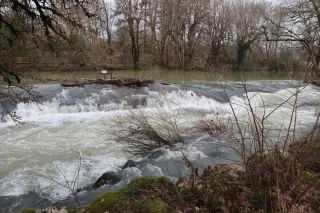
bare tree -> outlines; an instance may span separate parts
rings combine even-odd
[[[159,57],[160,65],[163,67],[168,66],[168,61],[165,65],[165,49],[168,48],[167,44],[172,27],[174,14],[174,8],[172,7],[173,3],[171,0],[156,0],[155,2],[154,0],[151,9],[150,24],[149,22],[151,33],[151,45],[155,44],[155,49],[152,45],[152,53],[157,55],[158,59]]]
[[[260,10],[263,9],[263,4],[254,1],[237,0],[233,2],[232,12],[233,14],[233,27],[235,32],[236,52],[236,58],[234,66],[234,69],[238,71],[242,69],[245,58],[247,53],[252,47],[254,43],[261,35],[260,22],[262,18],[260,14]]]
[[[218,58],[222,51],[223,47],[227,45],[227,42],[229,38],[230,30],[231,18],[230,20],[231,13],[230,2],[228,1],[218,0],[220,1],[214,1],[211,3],[210,14],[207,20],[207,32],[209,51],[206,61],[206,66],[218,65]]]
[[[320,19],[319,2],[311,0],[287,0],[283,2],[280,10],[283,15],[284,13],[284,21],[280,23],[265,14],[265,17],[271,24],[281,30],[273,31],[268,28],[264,25],[264,30],[267,41],[271,41],[294,42],[300,44],[304,48],[308,54],[309,60],[312,64],[316,75],[320,75],[319,63],[320,61],[319,51],[320,37],[319,31],[320,25]]]
[[[87,19],[95,16],[90,10],[90,5],[95,1],[82,1],[78,0],[72,1],[60,1],[50,0],[46,1],[32,0],[28,1],[10,0],[4,0],[0,2],[0,32],[1,44],[0,49],[1,53],[0,58],[0,69],[1,83],[7,85],[9,89],[0,91],[1,101],[1,106],[6,112],[10,113],[8,110],[8,105],[21,101],[25,102],[32,101],[36,101],[37,95],[32,92],[30,87],[23,85],[21,81],[22,76],[13,68],[10,57],[10,50],[15,49],[22,49],[27,47],[35,48],[41,45],[45,48],[53,50],[57,50],[68,43],[72,43],[70,38],[71,32],[71,28],[82,30],[88,30]],[[21,92],[12,87],[18,87],[24,91]],[[11,115],[14,119],[15,116],[12,112]],[[80,17],[78,13],[82,14]]]
[[[177,2],[174,6],[175,10],[175,14],[173,27],[172,32],[170,35],[175,47],[178,57],[180,67],[184,67],[185,68],[190,66],[193,59],[194,59],[196,48],[203,33],[204,23],[205,18],[208,16],[210,6],[209,1],[202,1],[186,0]]]
[[[113,12],[110,4],[105,2],[106,1],[101,0],[99,4],[99,8],[96,9],[100,12],[99,15],[99,19],[98,19],[100,24],[97,28],[101,31],[100,36],[103,38],[107,37],[107,42],[108,46],[107,49],[109,50],[109,54],[112,55],[113,55],[114,51],[112,45],[112,33],[113,35],[112,29],[114,20],[113,17]]]
[[[144,38],[141,32],[141,28],[146,25],[146,21],[144,17],[143,9],[148,2],[143,1],[125,0],[117,0],[116,3],[115,15],[118,16],[117,26],[123,29],[123,32],[127,32],[123,36],[128,35],[130,38],[130,43],[126,42],[127,39],[125,37],[122,41],[124,46],[130,49],[131,55],[135,69],[139,69],[140,63],[140,57],[141,47],[146,44],[147,41]]]

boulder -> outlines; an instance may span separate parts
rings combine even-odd
[[[120,182],[121,180],[121,175],[119,173],[115,172],[107,172],[105,173],[99,177],[97,181],[93,184],[93,188],[98,188],[106,184],[114,185],[115,184]]]
[[[158,150],[152,153],[152,154],[148,156],[148,159],[152,159],[153,160],[158,158],[162,155],[162,151],[160,150]]]
[[[129,160],[120,168],[124,169],[128,168],[137,167],[138,162],[131,160]]]

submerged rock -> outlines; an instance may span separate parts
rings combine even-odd
[[[128,168],[137,167],[138,162],[131,160],[129,160],[120,168],[124,169]]]
[[[121,180],[121,175],[119,173],[115,172],[107,172],[105,173],[99,177],[97,181],[94,183],[92,187],[94,188],[98,188],[106,184],[110,184],[113,185],[120,182]]]
[[[160,150],[158,150],[154,152],[149,156],[148,155],[148,159],[155,159],[159,158],[162,154],[162,151]]]

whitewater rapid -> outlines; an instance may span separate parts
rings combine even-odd
[[[244,104],[247,95],[253,108],[257,114],[263,115],[273,111],[277,106],[285,101],[268,119],[269,123],[280,127],[288,125],[292,112],[292,107],[294,103],[293,94],[300,88],[297,105],[298,109],[297,116],[299,132],[304,133],[313,126],[316,117],[320,110],[320,89],[312,85],[303,85],[295,81],[273,81],[268,83],[258,82],[248,82],[246,94],[240,82],[228,84],[225,92],[219,83],[191,85],[162,85],[157,83],[145,88],[118,88],[107,85],[87,85],[83,88],[64,88],[59,85],[38,85],[37,90],[44,97],[37,103],[19,103],[13,107],[15,112],[26,123],[22,125],[16,125],[7,115],[3,117],[0,126],[0,196],[15,196],[32,191],[57,199],[63,199],[71,193],[68,189],[53,182],[58,181],[72,180],[79,167],[79,153],[81,157],[80,177],[77,184],[78,188],[93,184],[102,173],[110,171],[116,171],[130,159],[139,161],[144,159],[134,157],[123,151],[123,144],[118,143],[105,134],[105,129],[112,120],[126,116],[127,110],[143,109],[152,114],[156,106],[161,106],[166,110],[179,111],[179,124],[182,130],[186,130],[183,134],[186,144],[174,149],[166,149],[164,154],[154,160],[149,161],[139,168],[134,167],[126,169],[122,181],[122,185],[134,178],[145,175],[165,175],[176,181],[179,176],[188,174],[188,168],[183,164],[181,151],[199,167],[227,161],[218,156],[231,156],[222,148],[218,148],[217,144],[225,142],[216,138],[212,138],[205,134],[195,133],[188,130],[194,121],[200,118],[209,118],[217,115],[225,120],[233,118],[232,110],[228,101],[227,94],[239,119],[244,121],[249,118]]]

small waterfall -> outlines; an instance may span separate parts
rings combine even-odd
[[[23,125],[15,125],[7,115],[3,117],[4,122],[0,123],[0,186],[0,201],[2,196],[15,196],[32,191],[41,191],[48,194],[55,199],[62,199],[67,197],[69,193],[68,189],[60,185],[53,184],[49,177],[63,181],[62,173],[68,179],[72,179],[78,168],[78,160],[77,149],[81,156],[81,167],[78,188],[84,187],[94,182],[102,174],[107,171],[116,171],[132,157],[122,150],[122,145],[106,138],[103,123],[108,123],[117,116],[125,118],[127,111],[142,108],[153,114],[155,107],[160,106],[165,110],[179,110],[182,128],[188,129],[193,121],[201,117],[218,116],[223,119],[232,119],[232,111],[223,91],[219,84],[177,85],[162,85],[157,83],[147,88],[115,88],[110,86],[88,85],[83,88],[71,88],[65,89],[57,85],[39,85],[37,90],[42,93],[43,97],[38,104],[32,103],[28,104],[18,103],[13,110],[27,123]],[[198,167],[223,162],[222,156],[232,157],[225,149],[216,145],[225,142],[201,133],[194,133],[186,131],[182,134],[187,144],[173,149],[164,149],[159,157],[152,159],[135,158],[134,160],[145,162],[140,167],[127,168],[123,174],[123,179],[119,187],[135,177],[143,175],[164,175],[176,179],[189,173],[182,160],[181,149]],[[268,120],[271,124],[281,126],[290,120],[293,101],[290,97],[296,92],[297,81],[274,81],[264,85],[260,82],[247,82],[248,95],[255,111],[260,115],[271,112],[284,101],[288,100],[278,108]],[[308,84],[299,95],[298,104],[298,117],[301,129],[305,131],[312,126],[316,115],[319,111],[320,99],[320,88]],[[227,85],[228,94],[238,116],[244,119],[248,117],[247,109],[243,107],[245,96],[241,83],[232,83]]]

